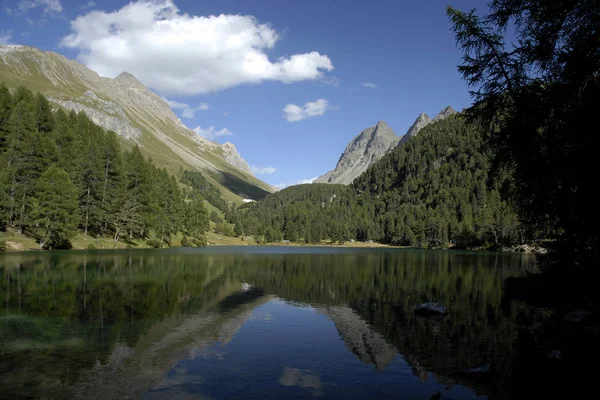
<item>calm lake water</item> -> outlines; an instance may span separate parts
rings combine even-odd
[[[528,255],[442,251],[259,247],[223,247],[202,249],[47,252],[0,254],[0,297],[4,303],[0,311],[0,398],[92,399],[235,398],[276,399],[299,398],[377,399],[381,398],[426,399],[439,390],[443,399],[512,398],[527,379],[524,360],[534,351],[541,329],[553,313],[503,298],[502,285],[506,277],[523,275],[535,269],[535,259]],[[443,303],[450,313],[444,317],[418,317],[413,312],[414,306],[429,300]]]

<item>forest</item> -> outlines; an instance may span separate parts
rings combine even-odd
[[[600,140],[589,128],[596,125],[595,112],[600,91],[600,43],[597,32],[600,25],[600,6],[598,2],[552,0],[541,2],[533,0],[494,0],[489,3],[489,14],[480,16],[475,10],[461,11],[448,6],[447,12],[462,59],[458,69],[470,89],[473,103],[463,114],[428,126],[416,138],[390,152],[354,181],[350,193],[338,187],[337,197],[326,198],[326,190],[315,186],[287,189],[258,204],[252,205],[235,215],[246,232],[264,236],[265,240],[285,238],[310,242],[320,239],[371,239],[410,246],[496,246],[503,243],[534,241],[543,237],[550,252],[543,262],[545,268],[562,267],[596,267],[600,258],[599,214],[596,205],[597,159]],[[330,224],[339,216],[340,226]],[[323,223],[333,231],[322,229]]]
[[[238,233],[258,236],[269,242],[283,239],[316,243],[325,240],[340,242],[351,240],[374,240],[396,245],[419,247],[497,247],[523,241],[523,235],[531,235],[519,223],[514,210],[501,194],[510,184],[511,174],[490,174],[490,156],[484,148],[482,129],[474,123],[469,123],[461,114],[437,122],[426,127],[414,138],[390,152],[372,166],[349,186],[320,184],[313,184],[290,187],[259,202],[238,210],[234,217]]]
[[[78,232],[94,237],[110,237],[117,240],[144,239],[152,248],[171,244],[173,235],[180,233],[184,235],[183,245],[203,245],[205,231],[208,227],[208,217],[200,191],[193,188],[183,191],[177,179],[144,157],[136,145],[127,151],[121,146],[117,135],[96,125],[83,113],[65,112],[61,109],[54,111],[48,100],[42,94],[34,94],[22,86],[12,94],[3,84],[0,88],[0,230],[11,228],[38,241],[41,247],[52,249],[70,248],[73,236]]]
[[[221,198],[219,191],[199,171],[183,171],[180,181],[144,158],[137,146],[123,150],[115,133],[102,130],[82,114],[53,111],[48,100],[21,87],[13,93],[0,86],[0,231],[10,228],[34,238],[45,248],[69,248],[69,241],[76,232],[119,240],[143,239],[158,247],[171,244],[173,235],[181,233],[199,245],[210,221],[202,201],[208,201],[224,215],[225,221],[215,211],[210,217],[221,233],[240,236],[251,235],[259,242],[287,241],[313,243],[375,240],[394,245],[418,247],[496,248],[543,239],[550,251],[552,264],[596,265],[599,259],[600,237],[595,190],[599,138],[588,128],[596,125],[594,113],[600,91],[600,44],[596,30],[600,24],[600,8],[596,2],[576,1],[493,0],[485,16],[448,7],[447,12],[463,60],[457,69],[469,87],[474,104],[462,113],[427,126],[416,137],[389,152],[349,186],[311,184],[290,187],[256,202],[236,207]]]

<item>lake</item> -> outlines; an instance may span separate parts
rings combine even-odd
[[[4,301],[0,314],[0,398],[88,399],[239,398],[274,399],[298,398],[377,399],[427,399],[439,392],[442,399],[515,398],[532,379],[527,369],[544,339],[540,333],[553,312],[504,299],[502,289],[504,278],[524,275],[536,269],[534,256],[515,254],[388,249],[348,249],[292,247],[217,247],[201,249],[41,252],[0,254],[0,298]],[[447,306],[448,315],[429,317],[414,315],[414,306],[431,300]]]

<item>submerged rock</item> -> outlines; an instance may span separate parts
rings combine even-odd
[[[415,307],[414,310],[415,314],[420,315],[426,316],[443,315],[447,315],[447,310],[445,306],[439,303],[433,302],[427,302],[422,304]]]
[[[480,366],[466,370],[464,374],[471,375],[478,375],[489,374],[491,370],[491,365],[489,364],[482,364]]]
[[[578,309],[565,315],[564,320],[568,322],[585,322],[590,320],[592,316],[593,315],[589,312],[581,309]]]
[[[436,392],[430,395],[429,399],[432,400],[437,400],[441,399],[442,394],[438,391],[436,391]]]
[[[549,359],[562,360],[561,351],[562,350],[552,350],[548,357]]]

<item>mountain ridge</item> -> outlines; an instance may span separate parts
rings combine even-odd
[[[68,110],[85,113],[92,121],[106,129],[116,131],[128,147],[138,145],[144,153],[158,164],[174,173],[181,168],[206,170],[213,181],[219,186],[227,199],[238,201],[242,198],[249,197],[248,192],[268,194],[276,189],[253,176],[251,169],[232,144],[221,145],[203,138],[184,125],[163,98],[145,86],[134,75],[125,71],[114,78],[102,77],[76,60],[69,59],[57,53],[43,51],[37,48],[19,45],[0,45],[0,78],[10,89],[23,85],[34,91],[43,93],[56,105]]]
[[[398,141],[398,137],[385,121],[379,121],[376,125],[365,129],[351,140],[340,157],[336,166],[334,169],[316,179],[314,183],[334,183],[349,184],[369,166],[380,158],[391,148],[395,147]]]
[[[381,120],[374,126],[366,129],[353,138],[348,144],[339,158],[335,168],[315,180],[314,183],[350,184],[370,166],[381,158],[387,153],[396,147],[404,144],[411,138],[415,136],[426,126],[432,123],[446,118],[456,112],[450,105],[443,109],[432,119],[425,113],[421,113],[408,130],[405,135],[398,137],[385,121]]]

